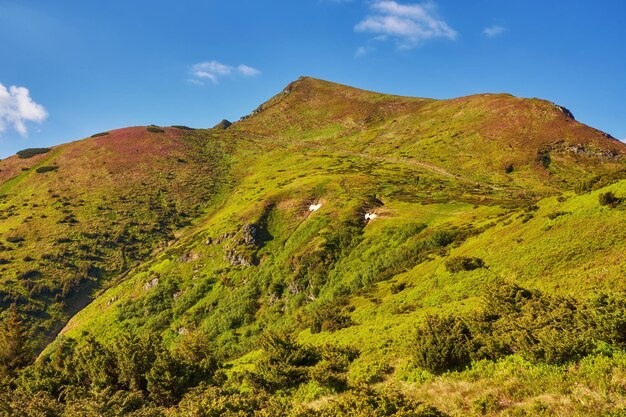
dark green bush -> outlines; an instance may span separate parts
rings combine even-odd
[[[309,368],[317,364],[321,359],[319,354],[311,347],[300,345],[289,336],[285,336],[269,332],[264,335],[261,344],[265,352],[262,360],[257,366],[256,372],[250,377],[253,384],[271,392],[281,389],[292,388],[308,381],[309,379]]]
[[[469,271],[485,267],[483,260],[479,258],[473,257],[455,256],[448,259],[445,263],[446,269],[450,272],[455,273],[463,271]]]
[[[52,150],[49,148],[29,148],[17,152],[18,157],[21,159],[28,159],[40,154],[44,154],[49,152]]]
[[[95,138],[104,136],[109,135],[109,132],[99,132],[101,133],[97,133],[91,136],[91,138]]]
[[[162,129],[154,126],[150,126],[146,128],[147,131],[153,133],[163,133],[166,131]]]
[[[417,365],[435,374],[439,374],[449,370],[459,370],[469,365],[472,348],[472,336],[468,327],[461,319],[453,316],[447,317],[427,316],[422,326],[417,330],[414,348],[414,360]]]
[[[36,169],[37,174],[38,173],[44,173],[58,170],[59,167],[57,166],[43,166]]]
[[[431,405],[417,401],[406,396],[399,392],[388,389],[382,392],[374,390],[370,388],[360,388],[339,397],[331,401],[326,405],[316,410],[311,409],[296,413],[295,417],[398,417],[446,417],[447,415],[441,412]]]
[[[455,239],[455,233],[451,231],[442,230],[440,231],[436,231],[431,237],[430,241],[433,246],[438,247],[444,247],[450,245]]]
[[[173,125],[170,127],[175,128],[181,130],[195,130],[197,129],[192,128],[182,125]]]
[[[307,327],[309,327],[312,333],[319,333],[323,331],[327,331],[331,332],[354,325],[349,314],[354,308],[348,304],[348,298],[341,298],[335,300],[329,301],[305,311],[299,318]]]
[[[601,193],[598,198],[599,200],[599,204],[602,206],[607,206],[614,207],[618,205],[621,201],[621,198],[616,197],[613,192],[607,192],[605,193]]]
[[[538,157],[537,158],[540,163],[546,168],[550,167],[551,161],[551,156],[549,151],[547,150],[543,150],[538,153]]]
[[[475,335],[485,356],[490,357],[517,353],[534,362],[541,362],[553,364],[560,364],[579,359],[592,352],[597,335],[592,322],[593,313],[582,303],[566,297],[548,296],[536,291],[530,291],[515,285],[500,282],[489,288],[485,297],[485,313],[477,319]]]
[[[572,214],[570,212],[560,211],[555,211],[557,212],[550,213],[547,217],[551,220],[553,220],[561,216]]]

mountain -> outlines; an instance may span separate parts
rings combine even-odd
[[[625,222],[622,200],[626,194],[625,145],[604,133],[576,121],[569,110],[550,102],[495,93],[443,100],[390,96],[303,77],[235,124],[225,121],[211,129],[148,126],[116,130],[50,149],[26,151],[0,162],[1,257],[0,284],[6,329],[24,328],[0,344],[29,339],[40,357],[33,366],[15,366],[16,352],[3,362],[9,388],[16,393],[1,410],[38,409],[32,393],[37,392],[51,414],[80,415],[80,409],[117,415],[424,415],[464,414],[489,415],[603,415],[626,404],[621,384],[626,343],[623,337]],[[352,414],[339,414],[341,408],[359,410]]]

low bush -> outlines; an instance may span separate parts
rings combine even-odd
[[[109,132],[99,132],[101,133],[97,133],[91,136],[91,138],[95,138],[104,136],[109,135]]]
[[[560,211],[555,211],[557,212],[550,213],[547,217],[551,220],[553,220],[557,218],[562,216],[571,214],[570,212]]]
[[[147,131],[153,133],[163,133],[166,131],[162,129],[157,127],[151,126],[150,126],[146,128]]]
[[[614,193],[610,192],[605,192],[607,193],[602,193],[598,195],[599,203],[602,206],[607,206],[614,207],[618,205],[621,201],[622,199],[615,196]]]
[[[473,350],[472,345],[472,337],[468,326],[460,319],[453,316],[447,317],[427,316],[422,326],[417,330],[414,348],[414,360],[417,365],[433,373],[438,374],[454,369],[461,369],[470,364],[471,359],[470,354]]]
[[[21,159],[28,159],[40,154],[44,154],[49,152],[52,150],[49,148],[29,148],[17,152],[18,157]]]
[[[43,173],[50,172],[58,170],[59,167],[57,166],[43,166],[36,169],[37,174],[38,173]]]
[[[446,268],[449,272],[454,273],[465,271],[469,271],[485,267],[484,261],[480,258],[472,257],[456,256],[448,259],[445,263]]]

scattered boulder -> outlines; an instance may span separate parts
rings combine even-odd
[[[144,285],[144,290],[149,290],[154,287],[158,284],[159,280],[157,277],[155,277]]]
[[[245,224],[242,229],[242,240],[241,244],[248,244],[255,245],[257,242],[257,237],[258,229],[256,225],[252,224]]]
[[[240,252],[235,249],[225,251],[225,259],[233,266],[254,266],[254,261],[251,257],[244,254]]]

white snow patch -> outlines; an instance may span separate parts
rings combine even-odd
[[[321,202],[316,204],[311,204],[309,207],[309,211],[314,212],[319,210],[322,206]]]
[[[365,220],[373,220],[377,218],[378,216],[377,214],[373,213],[366,213],[365,216]]]

